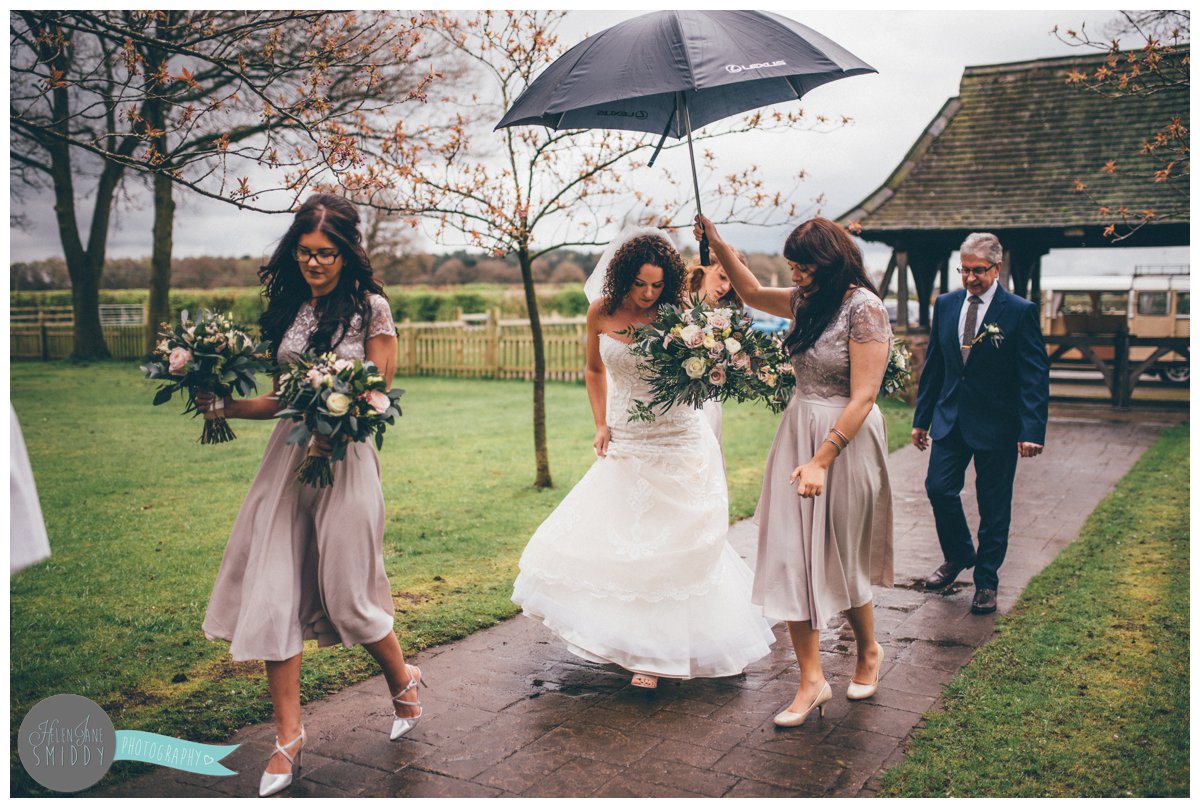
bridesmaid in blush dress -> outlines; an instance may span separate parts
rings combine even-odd
[[[833,696],[819,661],[819,632],[831,617],[845,610],[857,643],[856,667],[846,695],[851,700],[870,698],[876,691],[885,651],[875,640],[871,585],[892,585],[892,500],[888,475],[885,424],[876,401],[890,352],[891,332],[885,308],[865,272],[860,251],[840,225],[817,217],[798,226],[788,238],[783,252],[791,267],[795,288],[763,288],[706,219],[699,216],[696,237],[706,232],[714,251],[746,305],[796,320],[784,344],[796,374],[796,390],[784,413],[768,458],[758,511],[759,541],[753,596],[768,618],[787,620],[801,675],[801,684],[791,704],[774,719],[778,726],[796,726]]]
[[[234,661],[264,659],[277,730],[275,750],[261,778],[261,797],[285,789],[297,775],[306,738],[299,710],[301,656],[304,640],[316,640],[319,646],[361,644],[379,663],[394,697],[393,741],[412,729],[421,717],[421,706],[410,694],[421,680],[420,669],[405,662],[394,631],[392,594],[384,568],[382,542],[385,517],[378,454],[371,443],[355,443],[336,467],[333,485],[317,489],[296,481],[295,470],[309,449],[286,441],[293,422],[282,420],[272,433],[257,475],[241,507],[219,569],[202,627],[208,638],[228,640]],[[309,350],[334,353],[340,358],[373,360],[390,385],[398,342],[391,311],[359,238],[357,209],[349,202],[334,195],[316,194],[303,204],[269,262],[260,271],[268,306],[261,319],[263,338],[270,341],[281,364]],[[280,408],[274,393],[250,399],[217,401],[211,396],[196,397],[203,408],[222,407],[227,418],[272,419]],[[324,453],[332,449],[327,438],[313,443]]]

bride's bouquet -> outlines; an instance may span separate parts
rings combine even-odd
[[[195,401],[196,393],[209,392],[216,396],[216,407],[204,412],[204,426],[200,440],[202,444],[223,443],[237,438],[221,412],[221,400],[235,391],[245,397],[256,390],[255,374],[273,369],[266,343],[257,344],[225,314],[217,314],[202,310],[197,320],[189,322],[189,311],[183,310],[179,324],[171,328],[163,324],[159,342],[140,368],[147,378],[170,380],[155,393],[153,402],[156,406],[165,403],[178,391],[185,390],[187,398],[185,413],[198,410]]]
[[[911,381],[911,355],[904,340],[897,338],[893,338],[889,358],[880,391],[882,395],[891,395],[898,392],[904,392],[908,387]]]
[[[384,379],[373,362],[338,358],[334,353],[306,353],[293,362],[278,379],[278,396],[283,408],[276,416],[297,421],[287,441],[290,445],[308,441],[308,454],[296,470],[297,478],[301,483],[320,488],[333,484],[332,462],[344,459],[350,442],[366,442],[373,434],[376,447],[381,449],[385,430],[401,413],[398,402],[404,391],[400,389],[388,390]],[[325,457],[315,448],[314,435],[319,434],[333,439],[331,457]]]
[[[727,307],[713,309],[699,297],[694,297],[685,305],[665,304],[651,323],[632,326],[626,333],[631,337],[631,350],[638,358],[642,377],[651,385],[651,402],[634,401],[627,416],[632,421],[653,421],[657,415],[679,403],[699,408],[707,400],[763,400],[774,413],[786,408],[795,382],[792,367],[782,352],[780,340],[752,329],[752,319],[743,310]]]

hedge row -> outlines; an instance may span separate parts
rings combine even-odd
[[[528,315],[521,287],[474,284],[448,290],[427,287],[389,286],[386,290],[396,320],[421,322],[453,320],[460,309],[464,314],[481,313],[497,307],[503,317],[522,318]],[[230,312],[236,321],[248,324],[257,322],[262,310],[262,301],[256,288],[218,288],[214,289],[179,289],[170,291],[170,301],[175,317],[183,310],[209,309]],[[539,287],[538,306],[542,314],[555,313],[566,318],[586,313],[587,301],[579,284]],[[71,306],[71,290],[53,290],[15,293],[10,301],[13,308],[40,306]],[[99,296],[101,304],[146,304],[148,290],[126,290],[101,290]]]

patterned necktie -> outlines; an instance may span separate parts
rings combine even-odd
[[[976,295],[972,295],[968,298],[969,304],[964,325],[961,344],[962,360],[965,365],[971,349],[971,346],[976,334],[978,309],[982,299]]]

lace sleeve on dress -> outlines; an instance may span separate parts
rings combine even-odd
[[[849,338],[856,342],[881,342],[887,344],[891,344],[892,334],[888,314],[881,300],[869,292],[859,292],[851,303],[849,309]]]
[[[380,295],[371,294],[368,299],[371,310],[371,318],[366,340],[382,334],[395,336],[397,334],[392,313],[387,299]]]

